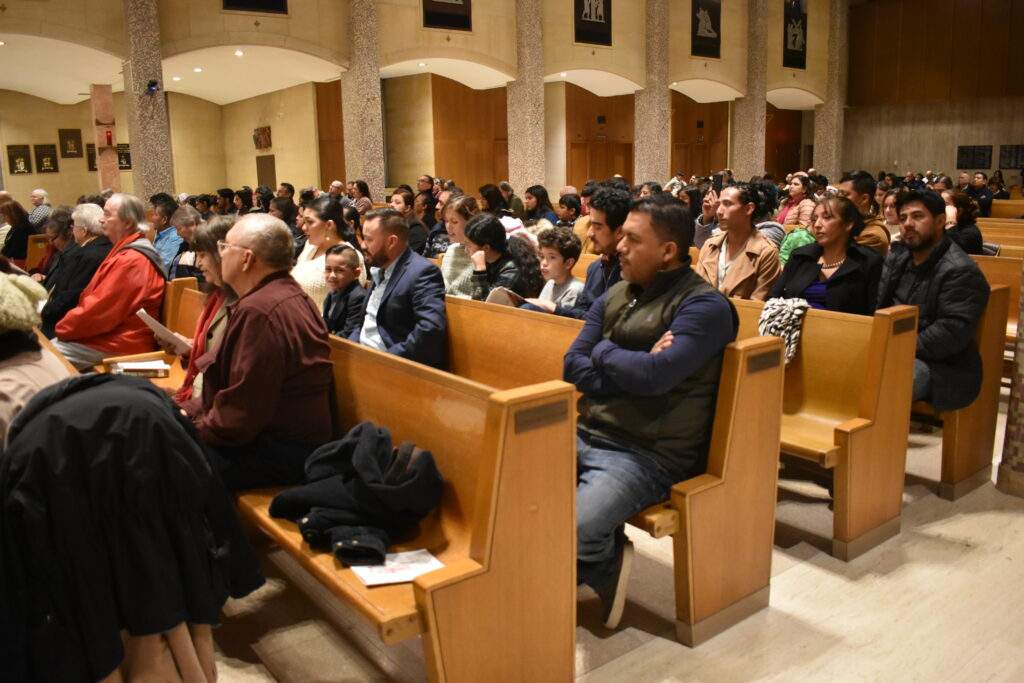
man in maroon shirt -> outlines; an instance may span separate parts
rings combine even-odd
[[[229,309],[229,321],[221,343],[196,360],[203,377],[201,400],[186,406],[214,467],[219,470],[227,488],[234,490],[300,483],[303,479],[305,458],[317,447],[333,437],[333,420],[330,397],[333,387],[328,333],[319,310],[290,275],[294,247],[291,233],[281,220],[267,214],[250,214],[239,220],[218,245],[221,257],[223,281],[240,297]]]

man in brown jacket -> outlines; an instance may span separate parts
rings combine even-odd
[[[850,199],[859,209],[864,219],[864,228],[855,239],[856,243],[874,250],[884,257],[888,254],[890,242],[890,235],[874,197],[876,182],[873,176],[865,171],[846,172],[842,177],[837,187],[839,195]]]

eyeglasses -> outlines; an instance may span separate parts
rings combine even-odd
[[[222,254],[230,248],[234,248],[246,250],[246,248],[241,246],[228,243],[223,240],[219,240],[217,243],[218,252]]]

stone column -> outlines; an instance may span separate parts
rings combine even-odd
[[[162,55],[157,0],[123,0],[128,60],[123,65],[125,96],[127,107],[135,194],[145,199],[158,192],[174,193],[174,174],[166,96],[162,88]],[[147,86],[152,80],[161,86],[159,90],[150,93]]]
[[[768,14],[768,0],[748,0],[748,15],[747,88],[745,97],[735,100],[731,108],[731,155],[730,166],[736,178],[747,179],[765,173],[767,65],[767,31],[779,29],[766,23],[764,19]]]
[[[829,23],[827,84],[825,101],[815,109],[813,167],[834,182],[839,178],[843,169],[842,154],[844,131],[844,115],[846,103],[849,53],[848,48],[848,0],[829,0],[830,19]]]
[[[670,176],[671,150],[671,137],[667,132],[671,125],[671,96],[668,79],[669,27],[669,17],[668,0],[646,0],[645,43],[646,84],[644,89],[634,95],[634,184],[649,181],[663,182]]]
[[[96,163],[98,174],[98,185],[100,190],[109,189],[120,192],[120,176],[115,145],[117,144],[116,127],[111,84],[92,84],[90,88],[90,101],[92,118],[94,122],[94,132],[92,141],[96,150]]]
[[[378,49],[378,15],[376,2],[372,0],[351,0],[350,17],[359,19],[349,22],[348,37],[350,48],[349,70],[342,75],[341,83],[345,162],[345,169],[348,179],[365,181],[368,185],[374,202],[384,202],[385,174],[384,129]]]
[[[1010,400],[1008,408],[1001,464],[998,469],[997,488],[1007,494],[1024,497],[1024,406],[1021,399],[1024,394],[1024,340],[1020,326],[1018,326],[1015,354],[1016,360],[1012,380]],[[1021,305],[1024,312],[1024,299],[1021,299]],[[1024,283],[1024,271],[1021,276]]]
[[[507,84],[508,157],[509,181],[520,197],[526,188],[532,185],[545,183],[546,158],[545,151],[544,61],[543,46],[543,12],[541,0],[516,0],[516,17],[517,79]],[[558,188],[548,188],[549,192],[557,193]]]

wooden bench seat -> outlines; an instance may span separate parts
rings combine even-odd
[[[795,357],[786,368],[780,450],[833,470],[833,491],[834,509],[832,555],[849,561],[899,532],[903,487],[917,321],[917,307],[901,306],[878,311],[873,317],[853,315],[820,310],[808,310],[803,322],[800,341]],[[764,303],[733,299],[740,317],[739,338],[758,337],[758,323]]]
[[[991,217],[996,218],[1017,218],[1024,215],[1024,200],[1019,199],[1015,200],[1010,199],[1008,200],[993,200],[991,210]]]
[[[706,474],[675,484],[669,500],[648,508],[632,518],[630,524],[656,537],[674,536],[674,568],[678,640],[694,647],[768,604],[778,453],[779,411],[766,408],[781,404],[781,342],[774,338],[759,338],[731,344],[725,354]],[[513,308],[448,297],[449,367],[454,374],[504,389],[562,377],[564,353],[583,327],[581,321]]]
[[[393,549],[427,548],[446,565],[409,584],[367,588],[330,554],[309,549],[293,523],[269,517],[268,508],[275,491],[252,491],[237,497],[242,517],[266,534],[336,596],[351,605],[374,626],[383,642],[393,643],[422,634],[428,676],[431,681],[530,680],[572,680],[575,654],[575,427],[572,386],[556,381],[502,391],[331,336],[338,417],[342,432],[367,419],[389,428],[396,443],[407,439],[432,452],[446,482],[441,505],[421,526],[415,538]]]
[[[976,330],[975,337],[982,363],[983,378],[979,395],[972,404],[963,409],[937,415],[928,403],[914,403],[911,410],[916,414],[936,418],[943,422],[942,465],[939,495],[953,501],[991,480],[992,455],[998,415],[1009,289],[1003,285],[991,285],[989,300]]]

